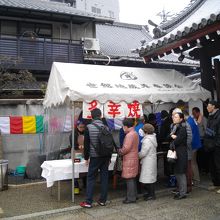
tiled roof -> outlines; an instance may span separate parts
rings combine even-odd
[[[140,46],[141,44],[141,40],[146,40],[146,44],[147,43],[153,40],[152,36],[147,32],[143,26],[123,23],[116,22],[112,24],[96,24],[96,36],[99,40],[100,44],[100,48],[101,54],[106,55],[113,57],[122,57],[133,58],[142,60],[137,53],[132,53],[131,50]],[[161,62],[167,64],[175,64],[180,63],[177,55],[171,54],[164,58],[160,59],[160,61],[155,63],[159,63]],[[186,59],[184,59],[184,62],[180,62],[189,65],[197,66],[198,62]]]
[[[182,63],[183,65],[187,65],[198,66],[199,68],[199,62],[195,60],[184,58],[184,60],[180,62],[178,59],[179,55],[175,54],[170,54],[168,55],[163,57],[158,60],[160,61],[167,62],[175,64],[176,63]]]
[[[138,57],[138,54],[131,53],[131,49],[135,49],[141,45],[140,41],[145,39],[147,43],[148,42],[149,42],[153,39],[150,34],[146,31],[144,27],[140,25],[136,25],[114,22],[116,23],[110,24],[96,24],[96,37],[99,39],[101,52],[106,55],[116,56],[137,57]]]
[[[3,90],[41,90],[41,86],[40,82],[17,82],[11,81],[10,83],[10,81],[6,83],[5,84],[0,86],[0,89]]]
[[[53,2],[45,0],[0,0],[0,7],[14,8],[18,8],[23,9],[32,10],[44,12],[48,12],[58,14],[63,14],[73,16],[79,16],[95,18],[107,20],[112,20],[109,18],[101,16],[103,17],[101,17],[95,14],[77,10],[73,7],[67,4],[63,3]]]
[[[162,29],[167,31],[165,32],[169,32],[171,31],[177,27],[182,23],[197,10],[204,2],[204,0],[194,0],[196,1],[191,1],[185,8],[178,13],[173,16],[168,20],[164,22],[163,22],[158,26]]]
[[[139,47],[139,51],[140,55],[144,57],[154,53],[158,48],[158,50],[164,46],[165,45],[171,44],[178,40],[185,39],[187,35],[204,28],[220,20],[220,4],[219,0],[204,0],[202,5],[181,24],[176,28],[164,36],[158,39],[153,40],[142,47]]]

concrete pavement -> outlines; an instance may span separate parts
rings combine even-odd
[[[220,211],[220,195],[215,192],[206,191],[210,183],[210,178],[207,176],[202,177],[202,182],[199,187],[194,187],[193,192],[188,198],[180,201],[172,200],[171,189],[165,187],[165,181],[162,179],[159,180],[156,188],[157,200],[152,202],[145,202],[141,197],[136,204],[128,205],[121,204],[125,193],[125,186],[123,181],[119,183],[117,189],[113,190],[110,181],[109,190],[109,198],[110,204],[106,207],[97,207],[87,210],[81,208],[78,204],[85,199],[85,190],[82,191],[80,195],[75,196],[75,203],[71,203],[71,181],[63,181],[61,191],[61,201],[57,201],[56,188],[54,187],[52,197],[50,194],[50,189],[46,188],[46,183],[36,185],[32,185],[23,187],[11,188],[8,190],[0,192],[0,218],[2,217],[12,219],[81,219],[116,219],[142,219],[147,217],[147,219],[184,219],[188,218],[195,219],[219,219]],[[100,184],[97,183],[94,195],[94,200],[98,200]]]
[[[75,210],[63,212],[56,214],[51,214],[39,217],[30,218],[36,220],[40,219],[57,220],[92,220],[96,219],[101,220],[103,219],[108,220],[140,220],[144,219],[159,220],[182,220],[186,219],[201,220],[208,220],[206,219],[215,220],[220,219],[220,195],[215,192],[211,192],[200,188],[194,188],[193,192],[186,199],[180,200],[174,200],[172,195],[169,190],[162,191],[157,194],[157,199],[154,201],[144,201],[141,197],[136,204],[127,204],[129,205],[122,204],[122,198],[113,200],[105,207],[101,207],[97,205],[90,209],[82,208],[78,206]]]
[[[182,219],[205,220],[209,219],[212,220],[220,220],[220,194],[218,194],[214,191],[209,191],[205,189],[198,187],[194,187],[193,191],[186,199],[180,200],[174,200],[170,189],[166,189],[158,191],[156,195],[157,199],[154,201],[144,201],[141,195],[139,199],[136,204],[122,204],[123,197],[114,199],[111,199],[105,207],[102,207],[96,204],[95,204],[93,208],[89,209],[82,208],[77,204],[71,207],[50,211],[45,212],[13,217],[9,218],[2,218],[6,220],[30,219],[37,220],[41,219],[56,220],[95,220],[93,219],[102,220],[102,219],[109,220],[140,220],[144,219],[161,220],[184,220]]]

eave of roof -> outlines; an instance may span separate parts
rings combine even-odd
[[[99,61],[108,62],[108,55],[111,59],[111,61],[117,62],[122,61],[143,62],[143,58],[140,58],[136,52],[136,54],[131,52],[132,49],[135,48],[135,45],[140,45],[143,39],[149,42],[153,39],[151,35],[144,29],[142,25],[136,25],[124,23],[115,22],[112,24],[96,24],[96,35],[99,40],[100,44],[100,55],[85,55],[83,59],[91,61]],[[199,62],[186,59],[182,62],[178,61],[178,56],[170,55],[165,58],[158,61],[153,62],[153,63],[170,65],[174,65],[183,66],[183,65],[191,67],[199,67]]]
[[[161,23],[159,26],[162,30],[166,30],[168,32],[172,31],[174,29],[182,23],[197,10],[204,2],[204,0],[194,0],[196,1],[191,1],[184,9],[172,17],[171,19]]]
[[[153,59],[159,55],[163,56],[167,54],[166,53],[171,51],[176,48],[179,48],[180,53],[184,45],[187,49],[191,48],[190,44],[194,41],[211,33],[216,32],[219,36],[220,24],[220,7],[219,0],[206,0],[202,6],[192,15],[184,22],[178,27],[169,33],[159,39],[154,40],[142,47],[138,48],[140,56],[145,58],[148,63],[152,57]]]
[[[102,55],[84,55],[84,60],[87,61],[105,62],[108,64],[111,62],[120,62],[127,61],[139,63],[144,63],[143,58],[137,57],[119,56],[109,56],[109,57]],[[180,62],[177,60],[170,60],[163,59],[159,60],[150,62],[153,64],[159,64],[176,66],[193,67],[191,68],[198,67],[199,67],[199,62],[191,62],[183,61],[185,62]]]

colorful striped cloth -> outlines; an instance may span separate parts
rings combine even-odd
[[[43,116],[39,115],[40,116],[14,116],[4,117],[0,117],[0,129],[2,134],[28,134],[43,133],[44,131],[44,123]]]

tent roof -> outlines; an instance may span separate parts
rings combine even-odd
[[[47,88],[46,95],[44,101],[44,106],[49,107],[59,105],[64,103],[68,100],[75,101],[81,101],[90,102],[94,100],[104,103],[110,100],[116,102],[124,101],[128,103],[132,102],[135,100],[139,101],[140,103],[149,102],[155,103],[160,101],[165,102],[176,102],[181,100],[186,102],[190,100],[196,100],[200,99],[205,100],[210,97],[210,92],[199,86],[194,84],[191,80],[187,78],[180,73],[174,70],[123,67],[82,64],[64,63],[60,63],[54,62],[52,66]]]

